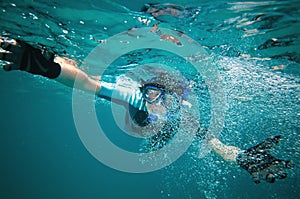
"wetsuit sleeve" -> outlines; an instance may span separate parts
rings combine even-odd
[[[139,110],[145,110],[145,104],[142,97],[142,94],[139,88],[132,86],[117,84],[113,83],[109,83],[102,81],[100,85],[100,91],[98,95],[99,97],[104,98],[113,102],[124,105],[130,105]]]

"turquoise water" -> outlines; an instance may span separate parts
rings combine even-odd
[[[171,2],[194,7],[199,10],[199,14],[182,19],[170,18],[162,19],[161,27],[179,30],[196,40],[205,48],[217,65],[224,82],[228,104],[225,120],[225,125],[220,137],[223,142],[245,149],[258,143],[269,136],[279,134],[283,135],[283,139],[273,154],[280,158],[291,159],[296,166],[289,174],[288,178],[272,184],[261,183],[257,185],[252,182],[250,175],[236,166],[225,163],[216,155],[211,153],[201,159],[195,157],[196,149],[192,147],[178,160],[164,169],[150,173],[140,174],[123,173],[110,168],[97,161],[86,149],[79,138],[74,123],[72,109],[72,89],[63,86],[56,82],[47,79],[16,71],[8,73],[0,71],[1,94],[0,103],[1,116],[0,153],[1,157],[0,168],[0,198],[171,198],[297,198],[300,193],[299,169],[300,127],[299,89],[300,61],[299,51],[300,37],[300,5],[298,1],[258,1],[245,3],[230,1],[199,1],[192,3],[188,1],[178,0]],[[137,17],[149,19],[152,25],[158,21],[149,15],[138,11],[146,1],[75,1],[7,1],[0,2],[1,34],[20,38],[38,46],[42,44],[61,55],[71,57],[81,62],[98,43],[93,39],[102,40],[135,26],[142,26]],[[114,74],[112,78],[129,70],[137,64],[152,62],[164,63],[174,67],[183,64],[181,59],[176,59],[155,51],[147,54],[138,51],[125,56],[113,64],[107,72],[107,78]],[[110,108],[107,102],[99,101],[96,106],[99,114],[107,115],[105,122],[113,124]],[[111,127],[117,141],[121,133],[117,128]],[[190,77],[196,81],[200,88],[204,84],[195,77]],[[209,100],[203,103],[203,111],[207,111]],[[126,146],[125,140],[119,144]],[[181,67],[181,72],[188,72]]]

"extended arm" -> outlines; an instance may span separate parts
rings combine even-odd
[[[0,60],[7,61],[10,63],[4,65],[3,69],[7,71],[14,70],[20,70],[35,74],[41,75],[51,79],[53,79],[69,87],[73,87],[75,80],[78,81],[77,88],[88,92],[99,92],[100,88],[100,82],[93,79],[88,75],[84,72],[78,68],[77,64],[73,61],[68,59],[57,56],[44,50],[34,48],[34,47],[24,42],[15,40],[14,39],[6,38],[0,36],[0,46],[4,51],[0,51]]]
[[[278,159],[271,155],[270,151],[274,146],[278,144],[281,138],[279,135],[268,138],[262,142],[246,150],[242,150],[235,146],[224,145],[218,138],[214,137],[210,138],[207,134],[208,130],[204,127],[197,129],[196,137],[201,140],[205,138],[212,150],[226,161],[237,165],[246,170],[252,177],[255,183],[260,183],[261,181],[265,181],[269,183],[273,183],[277,179],[283,179],[287,177],[287,170],[293,167],[293,164],[289,161]],[[196,121],[194,118],[190,121]],[[196,122],[193,126],[197,126]]]
[[[3,69],[7,71],[14,70],[20,70],[39,75],[55,80],[69,87],[80,89],[96,95],[99,97],[104,98],[108,100],[112,100],[116,103],[123,104],[130,104],[136,108],[141,109],[143,108],[142,100],[135,100],[141,97],[140,92],[122,84],[118,85],[99,81],[101,77],[95,78],[90,76],[80,69],[74,61],[69,59],[60,57],[53,54],[42,49],[38,49],[22,41],[6,38],[0,36],[0,46],[3,50],[0,51],[0,60],[9,62],[4,65]]]
[[[236,164],[247,171],[252,176],[254,183],[260,183],[261,180],[271,183],[275,182],[275,179],[283,179],[287,177],[287,171],[285,170],[292,168],[291,161],[282,160],[274,157],[270,154],[270,149],[280,142],[281,136],[274,136],[268,138],[264,141],[255,146],[250,148],[246,150],[242,150],[234,146],[230,146],[224,145],[221,141],[216,138],[211,139],[209,142],[216,153],[220,155],[223,159]]]

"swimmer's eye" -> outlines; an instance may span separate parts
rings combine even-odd
[[[151,103],[155,102],[161,95],[162,92],[158,90],[151,89],[147,89],[145,92],[145,97],[146,101],[150,102]]]
[[[161,99],[162,99],[163,105],[169,110],[176,110],[180,106],[183,98],[175,93],[167,91],[163,88],[157,87],[153,85],[147,85],[142,89],[143,94],[143,98],[149,103],[152,104],[156,102]]]
[[[144,99],[149,103],[153,103],[160,99],[161,95],[162,97],[163,90],[155,87],[153,86],[147,86],[144,88],[143,95]]]

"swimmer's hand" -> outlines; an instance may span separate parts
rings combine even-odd
[[[22,41],[0,36],[0,60],[7,62],[3,65],[3,69],[7,71],[16,70],[21,70],[29,72],[29,73],[42,75],[46,77],[53,78],[57,77],[57,76],[60,71],[60,66],[54,62],[54,54],[47,51],[43,49],[39,49],[32,46]]]
[[[267,138],[265,141],[238,154],[237,158],[237,162],[240,167],[248,171],[252,175],[254,183],[260,183],[260,180],[264,180],[269,183],[275,182],[275,179],[283,179],[287,177],[286,170],[292,167],[291,161],[288,161],[277,159],[270,154],[270,150],[274,145],[279,143],[281,136],[277,135],[277,136]]]

